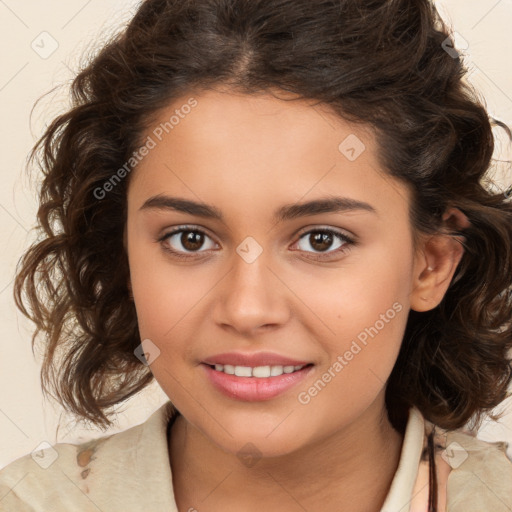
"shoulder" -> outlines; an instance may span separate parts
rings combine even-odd
[[[87,492],[87,478],[90,471],[89,464],[101,454],[101,459],[97,461],[98,465],[104,466],[113,462],[105,457],[100,447],[108,442],[117,445],[122,444],[127,434],[123,433],[106,436],[81,444],[60,443],[23,456],[12,462],[0,471],[0,511],[28,511],[49,509],[54,510],[56,506],[60,506],[59,510],[65,510],[67,499],[74,500],[80,498],[80,494]]]
[[[146,477],[160,467],[160,471],[155,473],[166,478],[170,477],[165,433],[170,411],[168,403],[159,409],[145,422],[118,433],[97,438],[81,444],[59,443],[39,451],[25,455],[12,462],[0,471],[0,512],[76,511],[85,512],[102,510],[117,511],[140,510],[146,481],[158,488],[157,480]],[[154,502],[155,510],[158,504]]]
[[[484,441],[471,434],[460,431],[444,432],[444,447],[442,457],[451,467],[447,482],[447,512],[479,512],[483,510],[491,510],[495,512],[510,512],[512,508],[512,462],[507,456],[508,442],[490,442]]]

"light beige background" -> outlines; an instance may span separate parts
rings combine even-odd
[[[56,428],[61,410],[44,399],[40,391],[38,357],[33,357],[30,345],[31,325],[15,308],[12,297],[12,281],[16,262],[33,237],[29,229],[34,225],[37,205],[35,191],[26,177],[24,169],[28,152],[45,127],[66,105],[65,89],[61,88],[44,99],[29,117],[31,109],[37,98],[57,85],[69,83],[83,53],[108,37],[110,33],[130,18],[137,3],[129,0],[50,0],[42,2],[34,0],[0,0],[0,31],[1,55],[0,78],[0,142],[1,146],[0,227],[1,246],[0,271],[0,312],[1,340],[0,379],[0,467],[38,447],[41,442],[78,441],[102,435],[102,431],[74,428],[70,417],[63,416],[63,428],[56,436]],[[512,0],[446,0],[437,3],[443,15],[458,33],[457,40],[467,47],[465,53],[472,70],[470,78],[486,99],[489,111],[512,127],[512,69],[510,64],[512,8]],[[118,422],[109,434],[141,422],[167,399],[156,384],[118,408]],[[478,434],[480,438],[490,441],[504,440],[510,443],[509,453],[512,457],[512,401],[508,401],[498,408],[506,413],[500,423],[485,422]],[[496,177],[497,186],[504,189],[512,184],[511,172],[499,168]],[[496,158],[510,158],[510,148],[500,143]]]

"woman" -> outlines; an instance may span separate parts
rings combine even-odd
[[[491,126],[496,124],[463,81],[465,69],[458,56],[445,50],[449,34],[430,1],[280,0],[145,0],[126,30],[109,42],[73,83],[73,108],[52,123],[35,149],[45,174],[38,217],[44,236],[21,259],[15,287],[16,303],[44,336],[43,386],[79,417],[107,427],[112,407],[143,389],[155,378],[170,400],[140,426],[81,445],[60,444],[12,463],[0,473],[1,510],[203,510],[444,511],[510,510],[512,506],[512,464],[505,455],[506,443],[483,443],[462,429],[471,420],[477,422],[505,399],[510,381],[512,249],[512,208],[507,196],[486,190],[483,184],[495,146]]]

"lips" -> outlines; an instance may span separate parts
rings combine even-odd
[[[200,367],[207,379],[216,390],[231,399],[248,402],[254,402],[270,400],[286,393],[310,376],[314,370],[314,365],[310,364],[296,371],[266,378],[238,376],[219,371],[206,364],[201,364]]]
[[[269,352],[249,353],[231,352],[213,355],[204,360],[203,363],[213,366],[216,364],[221,365],[244,366],[250,367],[271,366],[302,366],[312,364],[311,361],[303,360],[297,360],[277,354]]]

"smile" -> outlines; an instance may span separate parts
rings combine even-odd
[[[214,366],[215,370],[230,375],[235,375],[239,377],[246,377],[265,378],[277,376],[284,374],[290,374],[303,368],[308,365],[286,366],[279,365],[269,366],[260,366],[256,367],[242,366],[226,365],[216,364]]]
[[[213,365],[203,363],[199,366],[206,372],[207,379],[213,387],[227,397],[248,402],[269,400],[282,394],[299,384],[313,371],[314,364],[310,364],[294,366],[261,366],[255,367],[224,365],[217,364]]]

